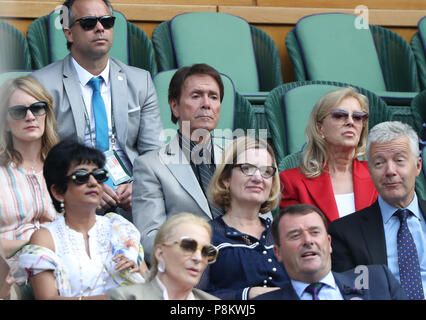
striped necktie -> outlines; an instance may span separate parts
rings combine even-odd
[[[319,292],[324,285],[325,284],[321,283],[317,282],[318,283],[313,283],[306,287],[305,292],[307,292],[311,294],[312,296],[312,300],[320,300],[318,295],[319,293]]]

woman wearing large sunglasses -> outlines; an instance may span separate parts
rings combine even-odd
[[[29,77],[20,77],[6,81],[0,88],[0,183],[2,187],[0,201],[0,236],[2,245],[14,275],[20,284],[20,275],[15,273],[17,266],[17,257],[11,257],[21,246],[28,242],[33,232],[42,225],[56,219],[57,215],[50,198],[43,175],[43,164],[48,152],[58,141],[55,117],[53,111],[53,99],[39,82]]]
[[[198,283],[201,276],[207,265],[215,262],[218,253],[217,248],[210,243],[211,235],[211,229],[209,224],[205,220],[190,213],[180,213],[169,218],[160,228],[156,236],[154,243],[154,247],[151,259],[151,268],[147,277],[148,281],[142,284],[114,289],[110,294],[110,299],[115,300],[215,300],[218,298],[193,287]]]
[[[369,174],[367,162],[357,159],[364,156],[368,129],[368,98],[351,87],[347,87],[329,92],[320,99],[312,110],[306,129],[307,145],[303,152],[299,167],[281,172],[280,176],[282,188],[281,208],[296,203],[305,203],[314,205],[324,212],[329,222],[343,216],[362,209],[372,204],[377,199],[377,192]]]
[[[202,278],[198,287],[222,299],[229,299],[242,300],[253,298],[260,294],[281,288],[289,279],[281,263],[277,261],[273,251],[274,243],[270,229],[271,219],[258,216],[269,212],[277,206],[280,193],[280,188],[274,153],[270,146],[266,142],[249,137],[239,137],[227,146],[222,158],[222,163],[217,169],[209,185],[209,197],[215,206],[225,209],[225,214],[211,221],[213,231],[212,242],[219,250],[216,263],[208,267]]]
[[[36,299],[106,299],[108,291],[116,287],[144,281],[142,274],[146,267],[143,261],[143,251],[140,245],[140,234],[135,226],[119,215],[112,213],[102,216],[96,215],[96,210],[100,204],[103,190],[102,185],[108,178],[108,174],[104,168],[105,158],[102,152],[73,141],[63,141],[51,149],[44,163],[44,177],[56,210],[61,213],[55,221],[35,232],[31,237],[30,244],[23,248],[19,257],[20,264],[29,274],[29,279]]]

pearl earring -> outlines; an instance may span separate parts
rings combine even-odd
[[[165,271],[166,266],[165,265],[165,261],[163,260],[159,260],[158,263],[157,267],[157,271],[161,273],[164,273]]]

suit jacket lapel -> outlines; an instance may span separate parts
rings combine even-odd
[[[159,150],[159,155],[160,159],[167,167],[182,187],[197,203],[206,214],[207,216],[212,217],[207,199],[195,175],[189,162],[183,153],[179,145],[178,135],[176,135],[168,145]]]
[[[332,272],[337,286],[339,289],[342,295],[344,300],[360,299],[364,299],[364,294],[361,293],[361,290],[357,290],[355,287],[355,277],[349,277],[339,273]]]
[[[371,206],[367,208],[365,213],[361,213],[363,217],[360,217],[362,220],[361,228],[365,246],[369,254],[369,261],[372,262],[368,264],[382,264],[387,265],[387,256],[386,243],[382,217],[379,205],[377,200]]]
[[[127,127],[128,115],[127,79],[125,73],[121,72],[121,68],[110,58],[110,70],[111,92],[111,99],[113,114],[113,120],[115,124],[116,136],[122,147],[125,147],[126,143],[128,125]]]
[[[280,291],[282,292],[282,300],[300,300],[300,299],[293,287],[291,283],[291,281],[287,282],[287,284],[286,282]]]
[[[81,92],[80,84],[77,73],[73,65],[71,55],[69,55],[64,59],[63,66],[63,82],[73,116],[77,135],[80,140],[84,141],[85,136],[85,132],[86,122],[84,115],[85,109],[84,101]]]
[[[307,191],[309,192],[312,198],[317,205],[320,210],[324,213],[329,221],[332,221],[339,218],[337,206],[335,200],[326,195],[333,195],[334,193],[332,188],[330,176],[327,171],[325,172],[318,177],[314,179],[310,179],[303,176],[303,182],[306,186]],[[326,166],[325,170],[328,171],[328,166]]]
[[[377,199],[377,192],[371,180],[370,175],[368,169],[363,166],[356,158],[353,162],[353,183],[355,202],[355,206],[356,212],[368,206],[372,203]]]

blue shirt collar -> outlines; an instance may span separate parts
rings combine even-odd
[[[378,201],[382,216],[384,224],[388,223],[388,222],[398,208],[392,206],[385,202],[381,196],[379,194],[378,199]],[[409,209],[413,214],[413,215],[419,219],[421,219],[420,214],[420,210],[416,193],[414,193],[414,196],[412,201],[411,202],[405,209]]]

